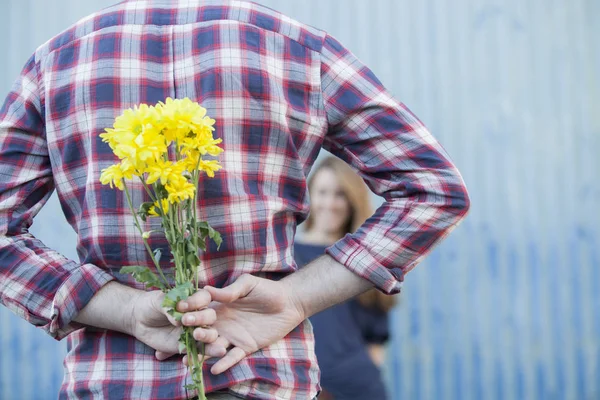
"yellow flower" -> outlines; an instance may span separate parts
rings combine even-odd
[[[214,120],[206,116],[206,109],[202,107],[196,102],[191,101],[188,97],[181,99],[177,99],[167,98],[165,103],[160,102],[157,107],[162,116],[162,121],[164,125],[164,134],[168,142],[177,140],[183,142],[191,132],[195,134],[203,130],[213,131]]]
[[[217,139],[212,141],[212,142],[205,146],[204,150],[210,155],[213,156],[218,156],[224,150],[216,144],[222,143],[222,139]]]
[[[173,193],[186,193],[183,189],[187,180],[183,175],[184,171],[192,172],[197,169],[202,170],[212,177],[220,167],[216,161],[204,161],[200,158],[205,155],[218,156],[223,150],[219,145],[223,140],[213,138],[214,125],[215,121],[206,115],[206,109],[188,98],[180,99],[167,98],[165,103],[159,102],[155,107],[143,104],[126,110],[116,118],[112,128],[108,128],[100,136],[104,142],[108,143],[114,153],[121,161],[123,167],[119,170],[114,167],[105,174],[103,180],[122,189],[121,179],[126,170],[129,178],[133,175],[142,176],[147,173],[147,183],[152,184],[158,181],[173,188]],[[176,150],[181,160],[177,162],[168,161],[169,147],[174,140],[179,144]],[[178,195],[172,195],[171,199],[182,197]]]
[[[159,201],[155,202],[153,206],[152,205],[148,211],[148,212],[150,216],[159,216],[161,215],[157,212],[160,211],[160,207],[158,202]],[[161,202],[162,206],[162,210],[163,210],[165,214],[168,213],[169,209],[169,201],[166,199],[162,199]]]
[[[159,180],[162,185],[166,185],[169,181],[170,183],[186,181],[182,174],[186,170],[186,165],[183,161],[175,163],[163,160],[158,160],[156,163],[147,167],[146,172],[148,172],[148,177],[146,181],[149,185]]]
[[[126,162],[123,163],[115,164],[103,170],[100,177],[100,182],[104,185],[109,184],[112,189],[113,185],[119,189],[124,191],[124,187],[122,179],[131,179],[135,171],[132,165]]]
[[[163,154],[167,152],[167,146],[165,142],[165,138],[156,130],[147,129],[140,134],[118,144],[114,151],[117,156],[122,159],[126,158],[140,170],[145,170],[147,166],[152,164],[158,160],[162,159]]]
[[[168,201],[173,204],[192,198],[194,198],[195,192],[195,186],[186,181],[182,183],[176,182],[170,183],[165,186],[166,189],[169,194],[168,197]]]
[[[222,167],[217,160],[200,160],[200,163],[198,168],[199,170],[203,170],[210,178],[214,177],[214,172],[215,172],[221,169]]]
[[[163,127],[161,115],[156,108],[142,103],[140,106],[125,110],[123,114],[117,117],[114,124],[114,128],[107,128],[105,133],[100,135],[104,142],[108,143],[115,155],[121,159],[128,159],[131,164],[139,171],[143,171],[146,167],[162,157],[167,151],[167,144],[164,137],[161,133]]]
[[[186,157],[181,160],[181,162],[184,166],[186,171],[190,172],[190,173],[194,172],[197,168],[200,156],[199,152],[196,150],[192,150],[187,153]]]
[[[183,154],[186,154],[191,151],[196,150],[202,155],[209,154],[213,156],[217,156],[224,150],[216,145],[221,143],[223,139],[213,139],[212,135],[209,131],[208,135],[198,135],[194,137],[189,137],[184,140],[181,145]]]
[[[100,136],[104,142],[109,143],[110,147],[114,149],[121,140],[122,134],[128,134],[132,136],[135,136],[139,134],[149,125],[156,125],[161,121],[161,116],[156,108],[145,104],[141,104],[138,106],[125,110],[122,115],[116,117],[113,127],[115,129],[106,129],[106,133],[100,134]]]

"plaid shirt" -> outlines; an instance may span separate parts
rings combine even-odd
[[[440,145],[415,116],[387,91],[368,68],[331,36],[262,6],[242,1],[198,0],[150,0],[124,2],[91,15],[39,47],[27,63],[0,111],[0,292],[2,304],[57,339],[68,338],[65,377],[59,398],[120,398],[185,399],[184,386],[190,379],[180,360],[156,361],[153,350],[124,333],[79,327],[72,319],[102,286],[113,279],[141,289],[131,277],[118,274],[121,265],[153,265],[134,226],[123,192],[100,185],[100,171],[117,160],[99,136],[126,107],[186,96],[201,103],[217,121],[215,136],[223,139],[222,170],[213,179],[202,179],[197,201],[199,218],[210,222],[225,239],[219,251],[212,245],[202,256],[202,282],[217,286],[227,285],[245,272],[276,280],[296,270],[292,245],[297,224],[304,220],[309,210],[306,178],[322,146],[344,160],[360,173],[372,190],[387,200],[360,229],[327,249],[327,253],[386,293],[398,293],[404,275],[465,216],[469,201],[462,178]],[[253,354],[228,372],[215,377],[205,368],[207,392],[225,388],[249,399],[307,399],[317,395],[319,372],[313,349],[312,327],[306,321],[282,340]],[[78,261],[66,259],[27,232],[34,217],[56,189],[66,218],[78,235]],[[131,185],[135,204],[148,200],[140,184]],[[153,237],[151,247],[167,249],[166,240]],[[158,221],[148,221],[144,230],[158,228]],[[169,271],[169,257],[162,258],[162,267]]]

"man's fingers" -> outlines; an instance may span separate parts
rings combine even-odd
[[[206,359],[214,357],[223,357],[227,352],[226,348],[230,345],[228,341],[222,337],[218,337],[214,342],[209,344],[205,344],[204,353]],[[181,361],[186,365],[188,365],[188,357],[189,356],[185,355]],[[202,357],[202,355],[199,350],[199,357]],[[198,343],[198,347],[200,350],[200,343]],[[201,327],[197,329],[202,329]]]
[[[215,375],[221,374],[237,364],[241,361],[246,357],[246,353],[240,347],[235,347],[227,352],[227,354],[214,364],[211,369],[211,373]]]
[[[171,353],[159,351],[157,351],[159,350],[155,351],[155,356],[159,361],[163,361],[171,357],[177,353]]]
[[[222,337],[218,337],[214,342],[205,345],[205,355],[213,357],[223,357],[227,353],[227,349],[230,345],[229,341]]]
[[[224,303],[230,303],[235,301],[248,295],[256,285],[256,278],[253,276],[245,273],[229,286],[222,288],[215,288],[211,286],[205,286],[205,290],[209,292],[212,300]]]
[[[199,327],[201,328],[196,328],[193,333],[194,338],[198,341],[207,344],[214,343],[218,338],[218,333],[215,329],[209,328],[203,328]]]
[[[177,304],[177,311],[182,312],[192,311],[204,309],[210,304],[211,300],[211,294],[207,290],[201,289],[185,300],[181,301]]]
[[[185,313],[182,320],[183,325],[188,326],[203,326],[210,325],[214,324],[217,318],[216,310],[209,308],[198,311],[190,312]]]

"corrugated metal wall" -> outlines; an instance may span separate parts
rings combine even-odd
[[[394,399],[600,399],[600,179],[600,75],[600,3],[596,0],[375,0],[284,1],[264,0],[265,4],[332,33],[375,70],[381,80],[423,120],[440,139],[462,171],[472,194],[473,206],[470,218],[407,279],[401,304],[394,313],[393,340],[389,348],[388,381]],[[53,399],[62,376],[61,363],[62,347],[0,308],[0,399]],[[24,62],[36,46],[78,18],[112,1],[50,0],[0,0],[0,94],[3,98]],[[48,244],[74,258],[74,235],[61,216],[55,197],[34,224],[34,233]]]

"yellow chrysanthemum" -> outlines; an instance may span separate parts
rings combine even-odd
[[[152,184],[158,181],[163,185],[170,186],[169,201],[174,202],[193,197],[192,185],[188,183],[184,173],[199,170],[205,171],[210,178],[221,168],[217,161],[202,161],[204,155],[218,156],[223,150],[219,145],[223,140],[213,138],[214,125],[215,121],[206,115],[206,109],[188,98],[176,99],[167,98],[165,103],[159,102],[156,106],[140,105],[124,111],[122,115],[117,117],[112,128],[107,129],[100,135],[103,141],[109,144],[114,153],[121,161],[120,167],[114,166],[102,172],[102,181],[123,190],[122,178],[131,179],[132,175],[142,176],[147,173],[147,184]],[[176,140],[179,146],[176,150],[180,161],[174,162],[168,160],[169,145]]]
[[[204,171],[208,176],[212,178],[215,174],[214,173],[222,168],[222,167],[217,160],[202,160],[201,158],[198,169]]]
[[[161,118],[160,114],[156,108],[145,104],[141,104],[133,108],[127,109],[120,115],[116,118],[112,129],[106,129],[106,133],[100,134],[100,136],[104,142],[108,143],[113,150],[122,140],[121,136],[125,133],[134,136],[142,133],[143,129],[149,125],[155,125],[160,122]]]
[[[186,163],[182,161],[174,163],[170,161],[158,160],[156,163],[147,167],[146,172],[148,172],[148,176],[146,181],[148,184],[152,184],[159,180],[162,185],[166,185],[168,183],[177,183],[175,182],[183,183],[185,179],[182,174],[186,169]]]
[[[106,133],[100,135],[104,142],[108,143],[115,155],[121,159],[127,159],[137,170],[142,171],[146,168],[146,166],[161,158],[163,154],[167,152],[167,144],[164,137],[161,133],[163,128],[161,115],[156,108],[142,103],[141,105],[124,111],[124,113],[116,118],[113,128],[106,129]]]
[[[195,189],[194,185],[186,181],[182,183],[176,182],[172,184],[167,184],[165,187],[168,193],[168,201],[173,204],[192,198],[193,199],[195,195]]]
[[[181,160],[181,162],[184,166],[185,170],[191,173],[195,171],[197,168],[199,162],[200,156],[199,152],[195,150],[192,150],[186,154],[186,157]]]
[[[191,173],[197,170],[201,171],[205,171],[209,177],[214,177],[214,172],[218,171],[222,167],[217,160],[203,160],[198,150],[194,149],[187,153],[187,157],[181,160],[182,164],[183,162],[186,170]]]
[[[120,190],[124,190],[124,187],[122,179],[130,179],[133,177],[135,170],[131,164],[125,162],[123,163],[115,164],[101,171],[100,182],[104,185],[109,184],[111,188],[116,187]]]
[[[189,137],[183,140],[181,144],[181,153],[186,154],[192,151],[196,150],[202,155],[209,154],[213,156],[217,156],[224,150],[217,145],[222,142],[222,139],[213,139],[212,132],[209,132],[208,135],[203,134],[201,135],[197,135],[194,137]]]
[[[213,140],[202,149],[200,149],[201,152],[204,151],[208,154],[212,156],[216,156],[220,155],[223,151],[223,149],[216,145],[222,142],[222,139],[216,139],[214,140]]]
[[[203,130],[213,131],[215,121],[206,115],[206,109],[202,107],[196,102],[191,101],[188,97],[181,99],[177,99],[167,98],[165,103],[160,102],[157,107],[160,111],[164,128],[163,134],[169,142],[177,140],[182,142],[191,132],[195,134]]]
[[[149,215],[152,216],[159,216],[158,212],[160,209],[158,201],[154,203],[154,204],[148,211]],[[163,213],[168,213],[170,204],[168,200],[166,199],[162,199],[161,201]]]

